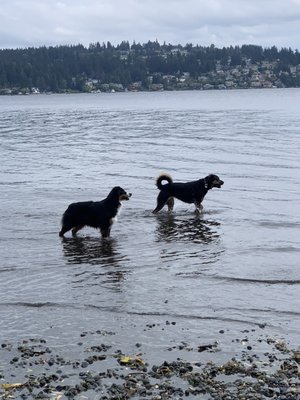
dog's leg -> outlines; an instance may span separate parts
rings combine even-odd
[[[63,237],[65,233],[69,231],[72,227],[73,226],[62,226],[62,228],[60,232],[59,231],[59,236],[62,237]]]
[[[168,193],[161,190],[157,198],[157,204],[156,208],[151,212],[155,214],[157,213],[162,209],[167,202],[169,198],[170,197]]]
[[[170,197],[167,201],[168,210],[169,212],[173,210],[174,206],[174,198],[172,197]]]
[[[109,228],[100,228],[101,234],[103,239],[108,239],[110,236],[111,227],[107,227]]]
[[[72,235],[75,236],[76,236],[77,232],[84,227],[82,226],[75,226],[72,230]]]
[[[196,214],[198,215],[202,212],[203,208],[202,204],[200,202],[196,201],[194,203],[196,208],[195,211]]]

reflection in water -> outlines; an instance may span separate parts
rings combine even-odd
[[[112,266],[118,266],[117,257],[118,255],[115,248],[116,243],[113,239],[109,240],[103,240],[98,238],[80,237],[70,238],[63,238],[62,242],[64,254],[67,259],[69,263],[76,264],[81,264],[85,263],[94,264],[112,264]]]
[[[68,263],[71,264],[81,264],[74,272],[75,279],[73,282],[75,288],[85,288],[89,290],[94,286],[99,287],[107,286],[114,291],[121,291],[120,283],[124,281],[127,272],[122,269],[122,262],[125,259],[116,250],[116,241],[112,239],[108,240],[104,240],[96,238],[82,237],[78,237],[74,238],[63,238],[63,251]],[[94,268],[98,266],[102,268]]]
[[[157,232],[158,240],[164,240],[168,242],[181,241],[187,241],[197,243],[209,243],[219,238],[219,234],[215,228],[221,225],[218,221],[205,220],[195,216],[192,218],[186,219],[180,219],[172,213],[162,214],[157,216],[158,225],[157,228]]]

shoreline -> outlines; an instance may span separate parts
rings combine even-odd
[[[193,89],[195,88],[172,89],[150,90],[151,89],[129,90],[123,90],[93,91],[89,92],[81,91],[72,91],[50,92],[45,92],[33,93],[29,92],[7,93],[1,93],[0,91],[0,96],[6,97],[7,96],[26,96],[55,95],[63,95],[84,94],[91,95],[104,94],[127,93],[151,93],[174,92],[196,92],[225,91],[229,91],[252,90],[265,90],[296,89],[300,89],[297,86],[293,87],[281,87],[274,86],[270,87],[233,87],[215,88],[205,88]]]

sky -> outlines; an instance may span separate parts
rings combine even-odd
[[[114,46],[124,40],[131,42],[145,43],[149,40],[169,43],[174,45],[191,43],[206,46],[213,44],[217,47],[252,44],[270,47],[274,45],[279,48],[286,47],[300,50],[300,0],[137,0],[0,0],[0,48],[17,48],[82,44],[87,47],[90,43],[110,41]]]

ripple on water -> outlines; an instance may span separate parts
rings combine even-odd
[[[276,91],[229,91],[220,93],[123,94],[114,96],[46,96],[6,99],[0,98],[1,173],[0,178],[2,200],[0,234],[1,254],[0,306],[3,319],[14,333],[23,328],[30,332],[36,327],[46,331],[52,320],[60,320],[62,324],[76,322],[81,326],[88,323],[84,316],[97,320],[106,312],[103,323],[111,323],[110,313],[136,317],[149,315],[189,320],[197,332],[201,321],[216,319],[231,327],[237,321],[247,324],[269,323],[282,331],[297,325],[297,297],[299,281],[299,181],[299,160],[296,150],[300,144],[298,129],[300,121],[297,92],[282,91],[283,101]],[[114,185],[121,185],[134,195],[123,208],[117,224],[112,227],[112,240],[102,242],[98,231],[89,228],[83,229],[75,239],[69,235],[62,241],[58,237],[61,216],[70,202],[103,199]],[[216,172],[225,182],[223,189],[209,191],[203,203],[205,212],[199,217],[193,215],[193,206],[176,201],[173,214],[163,211],[156,216],[152,215],[158,193],[153,180],[162,171],[169,172],[176,181],[194,180]]]

